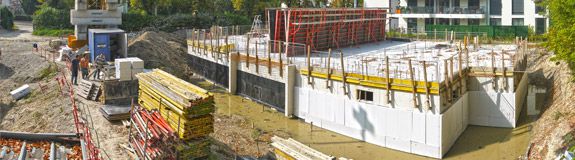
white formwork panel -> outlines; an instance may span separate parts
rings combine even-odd
[[[345,126],[355,129],[361,129],[364,123],[365,123],[365,119],[367,112],[367,111],[360,106],[358,102],[355,102],[351,100],[346,100],[345,103]]]
[[[437,146],[437,147],[441,146],[441,117],[440,115],[432,114],[428,114],[426,117],[426,122],[427,120],[426,127],[426,132],[427,130],[426,137],[426,141],[425,143],[432,146]]]
[[[412,112],[410,111],[398,109],[391,109],[388,115],[390,119],[386,119],[387,124],[390,126],[389,134],[386,138],[386,145],[387,147],[395,149],[406,152],[411,152],[411,138],[412,126],[411,128],[412,122]]]
[[[493,92],[473,91],[469,91],[469,96],[474,97],[469,99],[469,124],[485,126],[500,127],[514,127],[515,119],[515,107],[513,106],[514,102],[514,93],[501,93]]]
[[[432,146],[422,143],[412,141],[411,144],[411,153],[426,156],[436,158],[441,158],[442,154],[441,156],[440,147],[438,146]]]
[[[319,93],[313,90],[308,90],[309,106],[309,113],[308,111],[309,116],[307,117],[321,118],[325,118],[326,117],[324,111],[325,104],[324,95],[322,94],[317,94]]]
[[[367,111],[366,122],[364,125],[364,128],[367,132],[368,133],[366,137],[367,141],[370,141],[379,142],[381,146],[382,144],[384,147],[385,143],[385,134],[387,126],[385,124],[385,119],[384,114],[390,109],[388,109],[384,107],[370,104],[363,104],[362,106],[366,108]]]
[[[418,111],[414,111],[416,112],[413,112],[413,119],[411,127],[413,132],[412,131],[411,139],[412,141],[425,144],[426,140],[426,126],[427,122],[426,118],[426,114]]]
[[[333,100],[334,103],[332,107],[333,107],[334,113],[335,123],[339,124],[340,125],[345,126],[345,118],[346,120],[345,113],[345,102],[347,99],[347,97],[338,95],[331,95],[335,97]]]
[[[464,102],[463,105],[464,103],[462,110],[462,117],[463,115],[462,122],[463,125],[464,131],[467,126],[468,126],[469,122],[469,94],[467,92],[463,95],[462,99],[463,97]]]
[[[308,89],[297,87],[293,87],[295,88],[294,91],[296,96],[294,98],[294,104],[296,104],[296,106],[294,106],[294,110],[296,114],[296,116],[302,118],[302,119],[306,119],[309,112],[308,109],[309,108],[308,103]]]

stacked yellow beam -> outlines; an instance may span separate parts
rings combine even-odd
[[[204,44],[197,41],[193,41],[189,40],[187,42],[189,46],[192,46],[198,48],[210,50],[214,49],[214,51],[218,51],[224,53],[225,53],[234,49],[235,48],[235,44],[231,44],[225,45],[225,44],[218,46],[216,46],[208,44]]]
[[[137,74],[139,82],[139,104],[148,110],[158,110],[163,119],[167,121],[169,125],[177,134],[180,139],[184,141],[184,145],[180,147],[182,151],[186,152],[182,154],[195,155],[202,155],[197,153],[204,153],[196,150],[204,146],[209,146],[204,144],[208,135],[213,132],[213,116],[210,114],[214,112],[214,99],[212,94],[201,88],[180,79],[168,73],[155,68],[152,72]],[[186,144],[194,144],[189,146]]]

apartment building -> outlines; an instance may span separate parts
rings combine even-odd
[[[364,0],[364,6],[368,8],[382,7],[389,8],[391,13],[390,17],[392,18],[389,23],[389,28],[400,28],[414,30],[421,32],[425,31],[425,25],[476,25],[529,26],[533,28],[536,33],[545,33],[549,25],[549,19],[540,13],[545,12],[544,8],[535,5],[537,0]]]

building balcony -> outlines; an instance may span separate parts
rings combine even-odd
[[[486,17],[486,11],[485,7],[440,7],[442,6],[434,7],[415,7],[405,6],[395,10],[391,17],[402,18],[441,18],[464,19],[482,19]]]

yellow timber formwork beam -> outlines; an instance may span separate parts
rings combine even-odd
[[[197,41],[194,41],[188,40],[187,43],[189,46],[197,47],[196,48],[206,49],[212,52],[212,48],[214,48],[213,50],[222,53],[226,53],[233,50],[235,47],[235,45],[234,44],[222,45],[219,46],[207,44],[204,47],[204,44]]]
[[[351,84],[359,85],[374,88],[387,89],[387,79],[385,78],[373,76],[364,76],[360,74],[352,73],[346,73],[346,83]],[[413,88],[413,82],[410,80],[406,80],[394,78],[391,78],[391,89],[389,90],[394,90],[408,92],[412,92]],[[439,94],[439,83],[435,82],[427,82],[430,87],[429,93],[435,95]],[[425,85],[425,81],[416,81],[416,93],[420,93],[425,94],[426,92]],[[328,75],[329,74],[317,71],[312,71],[311,76],[313,77],[327,79]],[[342,81],[343,78],[341,74],[331,74],[331,80]],[[308,69],[301,69],[300,72],[301,75],[308,75]]]

